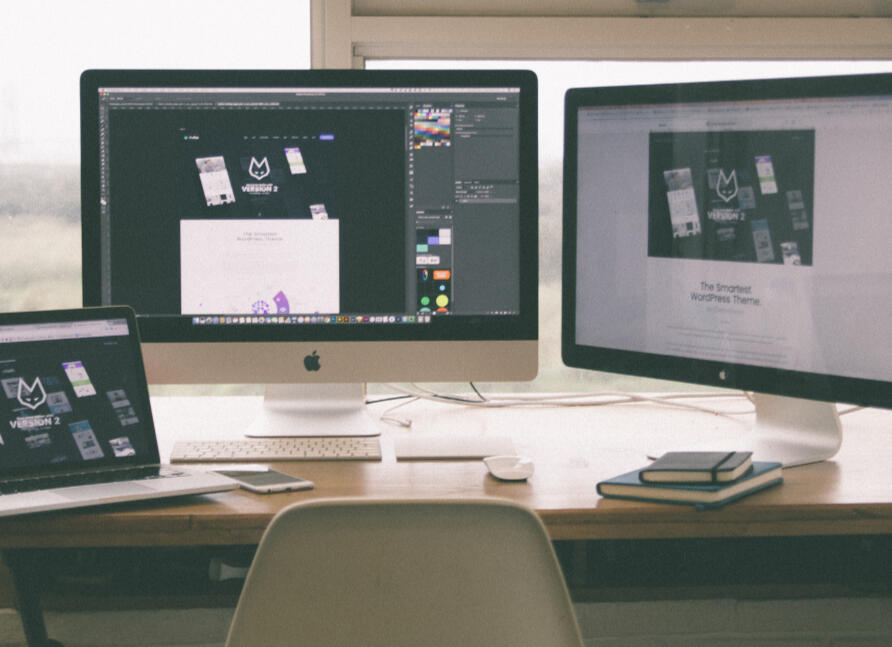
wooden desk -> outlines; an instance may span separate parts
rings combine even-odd
[[[777,536],[782,535],[892,533],[892,412],[866,409],[843,417],[844,439],[841,451],[832,461],[786,470],[784,484],[717,510],[699,512],[689,507],[601,499],[594,490],[597,481],[643,465],[649,452],[661,452],[711,434],[733,434],[744,428],[737,420],[654,405],[624,405],[594,408],[474,409],[420,402],[395,411],[396,415],[413,419],[412,431],[387,426],[382,441],[384,457],[380,462],[296,462],[275,464],[276,468],[315,481],[315,490],[267,496],[238,491],[171,501],[45,514],[0,520],[0,548],[102,546],[169,546],[256,543],[274,513],[289,502],[318,497],[504,497],[537,509],[553,539]],[[391,442],[394,434],[450,432],[473,435],[511,434],[518,452],[534,458],[536,473],[528,483],[500,483],[488,476],[481,461],[395,461]],[[168,456],[175,438],[239,437],[259,406],[259,397],[160,397],[152,401],[163,456]],[[747,406],[743,400],[705,404],[739,410]],[[372,411],[382,411],[388,405],[373,405]]]
[[[736,419],[650,404],[583,408],[480,409],[418,402],[394,411],[394,415],[412,419],[412,429],[385,427],[382,462],[299,462],[274,464],[276,468],[315,481],[315,490],[267,496],[240,491],[185,498],[173,501],[44,514],[0,520],[0,547],[12,556],[19,549],[74,547],[235,545],[256,544],[273,515],[290,502],[317,497],[375,497],[401,499],[435,497],[504,497],[536,509],[554,540],[758,537],[892,534],[892,411],[865,410],[844,416],[844,443],[833,461],[786,470],[784,484],[717,510],[697,511],[691,507],[601,499],[595,492],[595,482],[646,464],[648,453],[660,453],[711,434],[738,434],[745,426]],[[534,458],[536,471],[529,483],[500,483],[488,476],[481,461],[395,461],[392,443],[394,435],[451,432],[473,435],[511,434],[518,452]],[[259,397],[157,397],[152,401],[163,456],[168,456],[175,438],[239,438],[259,407]],[[706,405],[738,411],[747,407],[746,400],[706,401]],[[31,591],[25,605],[39,605],[39,591]],[[369,409],[380,413],[390,405],[378,404]]]

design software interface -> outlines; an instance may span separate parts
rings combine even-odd
[[[438,316],[518,314],[520,303],[518,275],[519,88],[139,88],[100,88],[99,105],[102,303],[130,303],[141,315],[191,317],[192,325],[310,324],[428,324]]]

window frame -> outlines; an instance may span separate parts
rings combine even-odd
[[[794,16],[752,0],[741,7],[702,9],[691,16],[683,3],[647,13],[644,2],[634,3],[644,15],[632,15],[616,3],[598,3],[594,9],[565,1],[549,8],[548,16],[526,14],[520,2],[483,1],[439,15],[432,9],[424,10],[420,3],[344,0],[311,0],[311,66],[315,68],[363,68],[367,59],[657,60],[865,60],[892,59],[892,19],[889,12],[855,0],[838,3],[831,9],[816,2],[814,8],[797,5]]]

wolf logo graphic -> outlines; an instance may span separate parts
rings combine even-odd
[[[730,175],[726,176],[723,169],[720,169],[716,185],[716,191],[719,197],[726,203],[730,201],[738,195],[738,184],[736,174],[736,169],[731,171]]]
[[[252,156],[249,166],[249,175],[259,181],[268,176],[270,172],[269,163],[267,157],[263,157],[262,161],[258,161],[255,157]]]
[[[39,378],[35,377],[33,382],[29,387],[26,383],[24,379],[20,378],[18,383],[17,398],[21,404],[33,410],[37,408],[46,401],[47,397],[46,393]]]

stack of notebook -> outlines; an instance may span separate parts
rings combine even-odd
[[[646,467],[597,483],[597,490],[600,496],[648,501],[689,504],[704,508],[717,507],[752,493],[782,483],[782,464],[775,462],[763,462],[753,461],[751,452],[729,452],[668,452]]]

